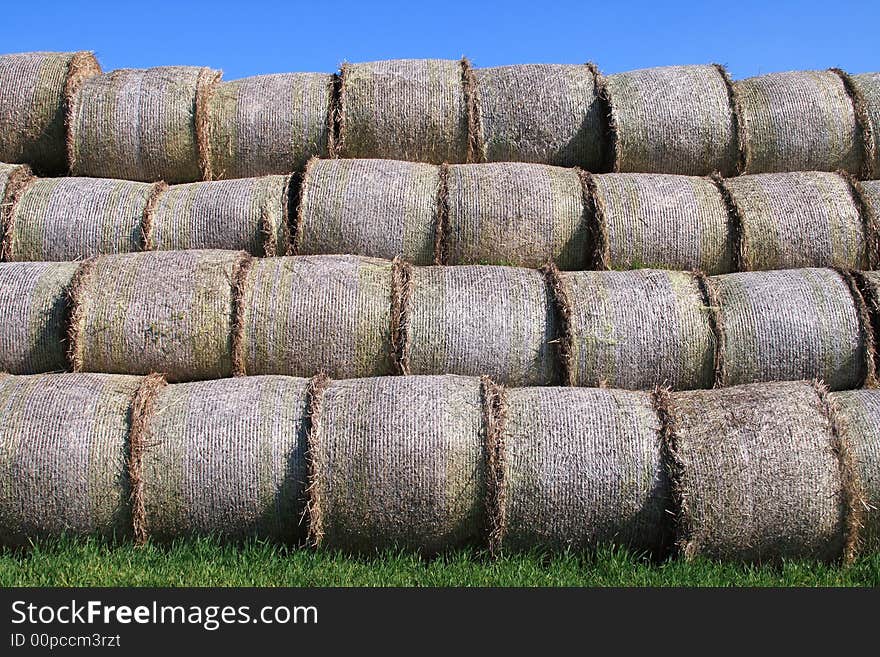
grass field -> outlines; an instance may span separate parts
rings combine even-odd
[[[408,553],[384,553],[369,557],[351,557],[337,553],[290,549],[258,542],[230,546],[204,539],[136,549],[128,545],[111,545],[97,542],[64,540],[40,543],[25,551],[0,550],[0,586],[484,586],[880,586],[880,554],[864,558],[847,568],[810,562],[790,562],[774,567],[757,567],[702,561],[687,563],[678,559],[658,563],[620,550],[602,550],[594,556],[525,554],[506,556],[494,561],[477,551],[460,551],[427,560]]]

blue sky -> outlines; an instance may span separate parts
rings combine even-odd
[[[466,54],[476,66],[540,62],[580,63],[592,59],[607,73],[658,65],[713,62],[725,63],[735,78],[782,70],[841,67],[853,73],[880,70],[880,2],[782,2],[739,0],[695,3],[631,2],[465,2],[455,1],[370,3],[341,1],[269,2],[254,0],[195,2],[148,0],[141,2],[7,2],[0,11],[0,52],[89,49],[96,51],[104,69],[175,64],[200,64],[223,70],[225,79],[282,71],[334,71],[342,61],[427,57],[456,58]]]

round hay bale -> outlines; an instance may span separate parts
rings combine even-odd
[[[675,426],[673,452],[681,509],[680,524],[682,549],[688,559],[699,555],[715,558],[758,562],[794,558],[810,558],[828,561],[840,558],[844,545],[847,502],[842,485],[834,432],[814,387],[805,381],[750,385],[709,391],[682,392],[673,395]]]
[[[866,155],[872,159],[866,166],[868,177],[876,178],[880,175],[880,73],[875,72],[848,76],[858,96],[861,100],[867,121],[867,125],[870,135],[863,134],[863,139],[867,139],[866,148]]]
[[[218,84],[208,102],[208,118],[209,150],[212,176],[216,179],[252,177],[301,171],[311,156],[328,156],[328,115],[331,94],[332,76],[318,73],[287,73],[257,76]]]
[[[266,176],[264,177],[174,185],[160,195],[150,215],[149,248],[161,250],[208,249],[245,250],[252,254],[269,256],[286,253],[289,242],[289,227],[287,221],[287,202],[290,176]]]
[[[8,164],[0,163],[0,205],[1,218],[5,216],[9,208],[12,204],[12,200],[18,190],[32,180],[32,174],[30,169],[27,165],[15,164]],[[3,220],[4,227],[6,222],[5,217]]]
[[[571,344],[573,384],[579,386],[607,386],[626,389],[649,389],[661,384],[676,389],[707,388],[713,386],[713,365],[715,342],[707,305],[695,276],[690,273],[656,270],[601,272],[560,272],[560,279],[571,305],[568,331]]]
[[[284,374],[296,376],[311,376],[321,372],[333,377],[348,378],[385,375],[393,372],[390,341],[391,262],[351,256],[304,256],[255,260],[244,284],[242,303],[242,334],[236,346],[243,369],[239,374]]]
[[[587,268],[591,244],[589,229],[584,219],[583,191],[577,170],[532,164],[498,163],[450,166],[448,176],[448,231],[445,249],[448,255],[448,264],[494,264],[539,267],[552,258],[560,269],[582,269]]]
[[[866,207],[866,211],[871,213],[875,222],[880,221],[880,181],[862,181],[860,184],[862,194],[861,195]]]
[[[306,255],[354,253],[365,256],[392,259],[398,255],[415,264],[425,265],[433,263],[440,174],[439,167],[425,164],[385,160],[316,160],[309,163],[304,174],[297,220],[296,253]]]
[[[709,274],[726,273],[735,270],[735,247],[726,206],[718,187],[709,178],[660,174],[609,174],[593,176],[599,220],[604,223],[607,243],[602,259],[606,268],[622,270],[648,268],[683,270],[699,270]]]
[[[130,407],[140,381],[140,377],[93,374],[28,375],[0,377],[0,495],[0,545],[26,545],[33,540],[64,535],[114,537],[131,536],[131,514],[128,502],[129,488],[126,473]]]
[[[422,550],[428,554],[481,540],[485,530],[485,474],[480,380],[449,375],[432,377],[387,377],[333,382],[325,391],[318,418],[314,418],[309,443],[314,476],[310,484],[311,534],[318,546],[355,551],[370,551],[396,547]]]
[[[220,73],[207,68],[178,66],[169,66],[144,69],[121,69],[91,78],[83,83],[71,112],[68,158],[73,175],[120,178],[149,182],[163,180],[169,183],[191,182],[210,178],[206,134],[207,114],[206,105],[212,89],[220,79]]]
[[[105,253],[122,253],[142,250],[144,243],[143,226],[148,209],[164,187],[163,183],[141,183],[121,180],[71,177],[38,179],[22,192],[11,210],[4,246],[7,259],[19,261],[74,261]]]
[[[658,552],[666,544],[671,527],[669,487],[661,454],[660,425],[649,393],[581,388],[521,388],[507,391],[506,426],[504,433],[504,478],[506,490],[506,534],[503,546],[515,549],[548,548],[579,550],[609,543]]]
[[[867,265],[867,242],[862,219],[846,178],[834,173],[818,172],[796,172],[742,176],[725,180],[724,185],[737,208],[744,247],[742,267],[746,270],[765,270],[810,267],[860,268]]]
[[[553,341],[556,335],[552,306],[542,272],[529,269],[493,266],[432,267],[413,268],[408,309],[409,372],[413,374],[455,374],[477,376],[484,374],[505,385],[546,385],[558,380]]]
[[[84,81],[101,73],[100,65],[91,52],[33,52],[29,53],[0,55],[0,161],[12,163],[27,163],[43,175],[57,175],[65,173],[68,168],[66,148],[68,114],[70,106]]]
[[[860,387],[868,375],[868,354],[860,314],[846,281],[835,271],[828,269],[805,269],[735,273],[711,278],[711,282],[719,302],[718,323],[724,340],[720,348],[719,385],[733,385],[759,382],[822,379],[834,390]]]
[[[743,125],[745,160],[743,173],[761,173],[795,171],[833,171],[842,169],[857,175],[862,165],[863,154],[852,102],[840,76],[831,71],[801,71],[770,74],[736,81],[734,87],[740,106]]]
[[[336,145],[337,155],[349,158],[381,158],[434,163],[468,161],[469,115],[463,80],[465,69],[461,61],[424,59],[420,60],[394,60],[342,65],[339,122],[339,140]]]
[[[74,275],[78,267],[77,263],[4,263],[0,264],[0,305],[3,309],[0,319],[0,370],[15,374],[26,374],[66,370],[68,364],[65,348],[67,326],[68,296]]]
[[[729,79],[725,70],[720,65],[695,65],[647,68],[611,75],[605,79],[611,112],[611,122],[614,127],[615,151],[614,172],[664,173],[706,175],[718,170],[729,176],[736,173],[738,161],[737,127],[730,99]]]
[[[198,534],[217,535],[234,538],[257,537],[292,543],[300,535],[299,526],[304,509],[306,469],[304,421],[308,380],[274,376],[259,376],[169,385],[159,393],[145,433],[146,447],[143,459],[144,501],[147,533],[151,539],[164,540]]]
[[[232,284],[244,253],[206,250],[137,253],[101,256],[84,264],[80,280],[73,290],[73,317],[71,321],[69,353],[75,371],[96,371],[112,373],[145,374],[162,371],[171,380],[183,381],[225,377],[232,373],[231,339],[234,310]]]
[[[605,126],[597,93],[593,68],[588,65],[533,64],[474,69],[480,100],[480,112],[485,143],[483,159],[492,162],[528,162],[570,167],[575,165],[594,172],[601,168],[604,148]]]

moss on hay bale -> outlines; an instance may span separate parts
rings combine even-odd
[[[328,114],[330,107],[332,76],[314,73],[288,73],[256,76],[218,84],[207,104],[210,166],[213,179],[252,177],[301,171],[311,156],[328,156]]]
[[[122,69],[90,78],[82,84],[71,112],[68,157],[73,175],[121,178],[140,181],[191,182],[210,177],[206,137],[207,101],[221,74],[208,68],[177,66],[143,69]]]
[[[552,341],[557,334],[544,277],[538,270],[493,266],[463,266],[458,267],[420,267],[412,270],[407,326],[409,346],[409,371],[414,374],[435,374],[488,375],[500,383],[512,385],[545,385],[557,381],[558,375]]]
[[[862,102],[867,121],[867,127],[870,134],[863,133],[862,137],[867,141],[865,150],[867,157],[871,159],[866,165],[868,177],[875,178],[880,177],[880,73],[875,72],[849,76],[855,90]]]
[[[668,481],[661,455],[660,425],[649,393],[581,388],[537,388],[508,389],[504,435],[504,465],[506,532],[503,546],[515,549],[542,547],[579,550],[609,543],[658,552],[666,542],[671,524],[668,509],[671,504]]]
[[[0,545],[25,545],[32,540],[64,534],[126,537],[131,534],[131,516],[128,501],[129,488],[126,473],[130,406],[140,382],[139,377],[92,374],[45,375],[0,377],[0,406],[4,410],[0,419]]]
[[[309,446],[314,476],[310,483],[310,530],[313,541],[323,547],[369,551],[395,546],[433,552],[481,540],[484,529],[485,474],[480,381],[451,375],[432,377],[386,377],[334,382],[327,388],[317,416],[313,415]]]
[[[353,253],[365,256],[391,259],[399,255],[414,264],[425,265],[434,262],[434,253],[440,170],[434,165],[397,161],[364,159],[360,160],[315,160],[309,163],[303,179],[297,223],[296,253],[306,255]]]
[[[593,171],[601,169],[604,149],[605,127],[593,68],[587,65],[536,64],[480,68],[474,71],[479,91],[482,130],[485,141],[483,159],[492,162],[529,162],[565,166],[577,166]]]
[[[44,175],[54,175],[67,172],[66,138],[67,134],[66,123],[70,106],[84,80],[101,74],[100,66],[91,52],[33,52],[29,53],[0,55],[0,162],[27,163]]]
[[[393,368],[389,334],[390,320],[391,262],[351,256],[303,256],[256,260],[245,281],[242,302],[242,330],[239,348],[243,372],[250,374],[285,374],[297,376],[312,376],[320,371],[340,379],[390,374]]]
[[[606,82],[615,142],[613,170],[619,172],[665,173],[705,175],[718,170],[729,176],[736,172],[738,159],[736,121],[730,102],[729,79],[725,70],[718,65],[696,65],[647,68],[607,76]]]

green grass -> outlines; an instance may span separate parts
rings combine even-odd
[[[660,563],[619,550],[604,549],[592,556],[565,554],[520,554],[492,560],[479,551],[459,551],[428,560],[409,553],[384,553],[368,557],[353,557],[333,552],[290,549],[256,541],[238,545],[226,545],[207,539],[182,541],[170,546],[150,546],[141,549],[92,541],[65,540],[42,542],[25,551],[0,550],[0,586],[426,586],[875,586],[880,585],[880,553],[865,557],[849,567],[791,561],[775,567],[725,564],[704,560],[687,563],[676,558]]]

